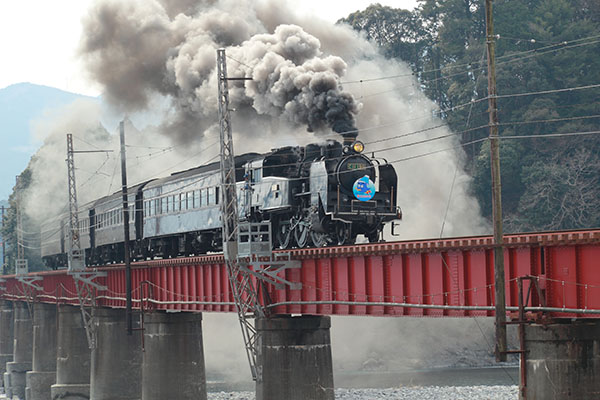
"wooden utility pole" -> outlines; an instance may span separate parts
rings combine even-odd
[[[120,136],[121,158],[122,188],[123,213],[124,231],[124,261],[126,269],[126,312],[127,334],[132,335],[133,326],[132,321],[132,298],[131,275],[130,252],[129,245],[130,235],[129,226],[130,222],[128,200],[126,164],[125,141],[124,121],[120,121]]]
[[[491,161],[492,193],[494,242],[495,299],[495,321],[496,343],[495,352],[497,361],[506,361],[507,342],[506,323],[505,286],[503,236],[501,194],[501,183],[498,130],[497,101],[495,61],[495,40],[493,24],[493,0],[485,0],[487,57],[488,63],[488,86],[490,139]]]

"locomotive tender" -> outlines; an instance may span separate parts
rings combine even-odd
[[[352,244],[361,233],[370,241],[379,241],[385,222],[401,219],[401,212],[396,203],[397,176],[392,165],[363,154],[364,145],[359,141],[344,144],[331,140],[324,143],[279,148],[265,154],[249,153],[235,157],[238,209],[240,221],[256,222],[270,221],[276,247],[282,248]],[[157,257],[165,258],[203,254],[222,249],[220,164],[216,162],[141,183],[128,189],[131,258],[139,260]],[[119,192],[87,204],[78,211],[81,248],[85,253],[86,265],[100,265],[123,261],[124,245],[122,194]],[[47,266],[54,269],[67,264],[68,241],[66,220],[56,219],[42,229],[42,256]]]

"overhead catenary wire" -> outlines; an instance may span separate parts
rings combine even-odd
[[[506,58],[524,56],[523,59],[530,58],[532,53],[541,53],[539,55],[546,54],[550,52],[589,45],[599,43],[599,40],[586,43],[578,43],[580,42],[600,38],[600,34],[569,41],[564,41],[539,48],[525,51],[507,54],[495,58],[498,60],[502,60]],[[467,72],[486,69],[485,66],[473,68],[473,65],[483,64],[483,61],[473,61],[473,62],[451,65],[447,65],[443,67],[419,72],[419,74],[425,74],[452,69],[463,68],[468,68],[458,74],[463,74]],[[377,81],[394,79],[412,76],[416,74],[412,72],[410,73],[398,74],[379,77],[367,78],[354,80],[342,81],[339,84],[348,84],[365,83]],[[425,80],[420,83],[434,82],[441,79],[446,79],[449,77],[456,76],[457,74],[450,75],[430,80]],[[508,63],[516,60],[509,60],[495,63],[498,65]],[[502,38],[502,35],[496,35],[496,38]],[[558,46],[563,46],[555,49],[551,49]]]

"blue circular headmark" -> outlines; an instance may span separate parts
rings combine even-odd
[[[353,186],[353,191],[354,195],[358,200],[362,201],[366,201],[370,200],[374,197],[375,193],[375,184],[370,180],[369,176],[366,175],[356,180]]]

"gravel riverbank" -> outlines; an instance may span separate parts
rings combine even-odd
[[[429,386],[425,387],[410,387],[379,389],[335,389],[335,396],[336,400],[413,400],[417,399],[422,400],[513,400],[518,399],[518,386]],[[216,392],[208,394],[208,400],[254,400],[256,395],[252,392]]]

